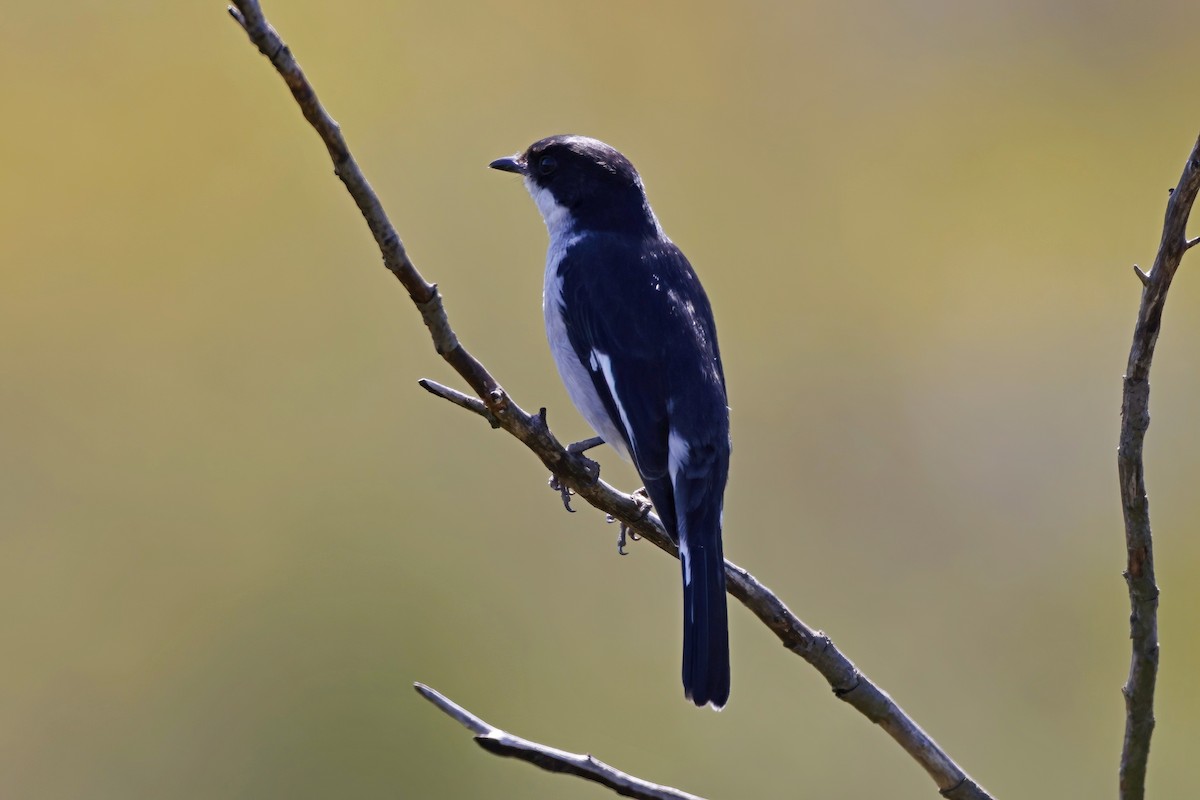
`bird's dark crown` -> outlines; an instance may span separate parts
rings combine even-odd
[[[658,224],[646,200],[640,176],[630,161],[616,149],[596,139],[573,135],[557,135],[536,141],[510,163],[529,181],[532,189],[549,190],[557,204],[568,210],[577,226],[587,230],[612,230],[650,235],[658,231]],[[497,161],[492,165],[504,169]]]

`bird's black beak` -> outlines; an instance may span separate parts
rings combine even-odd
[[[526,171],[523,159],[519,157],[504,157],[493,161],[488,165],[494,169],[524,175]]]

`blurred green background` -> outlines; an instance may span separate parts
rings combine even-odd
[[[676,564],[644,544],[622,559],[598,512],[563,513],[538,462],[512,440],[417,388],[420,376],[462,385],[441,361],[280,80],[217,2],[125,2],[9,3],[0,22],[0,171],[0,796],[7,798],[611,797],[603,789],[488,756],[409,688],[423,680],[501,726],[710,797],[934,798],[927,776],[739,607],[732,609],[734,692],[722,715],[691,709],[678,686],[679,592]],[[544,405],[563,439],[589,435],[559,386],[543,337],[539,302],[546,232],[518,182],[485,166],[551,132],[583,132],[611,141],[639,165],[663,225],[691,257],[715,302],[731,391],[735,452],[727,509],[727,551],[839,644],[997,797],[1111,796],[1114,790],[1128,658],[1123,539],[1115,473],[1120,384],[1140,288],[1129,266],[1153,259],[1165,201],[1200,126],[1192,96],[1199,6],[1181,3],[486,3],[304,2],[266,6],[333,112],[427,278],[440,282],[459,335],[527,409]],[[1180,272],[1156,362],[1148,464],[1162,591],[1162,666],[1149,789],[1162,798],[1193,789],[1200,727],[1200,540],[1196,258]],[[633,473],[610,454],[602,457],[607,479],[632,489]]]

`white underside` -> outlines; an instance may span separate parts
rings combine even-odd
[[[612,420],[594,385],[591,375],[571,345],[562,311],[562,279],[557,273],[558,262],[576,239],[557,250],[552,246],[548,254],[543,297],[543,308],[547,337],[556,366],[570,399],[595,433],[611,446],[627,461],[630,457],[621,433]],[[610,392],[617,398],[608,355],[593,350],[591,357],[595,359],[609,385]]]
[[[570,213],[556,202],[549,190],[539,188],[526,178],[525,184],[543,216],[550,237],[544,278],[543,309],[547,337],[557,369],[571,400],[592,429],[624,459],[629,460],[630,456],[620,431],[609,415],[596,389],[588,369],[577,355],[569,339],[563,314],[562,279],[557,269],[568,250],[584,237],[575,232]],[[594,350],[589,356],[604,377],[614,398],[620,398],[613,378],[609,354]],[[618,400],[618,410],[624,415]]]

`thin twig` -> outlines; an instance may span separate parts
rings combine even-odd
[[[448,401],[462,408],[480,415],[495,428],[501,426],[489,410],[484,402],[477,398],[458,391],[430,379],[420,379],[418,384],[432,394]]]
[[[1144,476],[1143,443],[1149,423],[1149,374],[1168,290],[1184,253],[1198,240],[1186,240],[1186,224],[1200,185],[1200,139],[1197,140],[1167,205],[1161,241],[1152,269],[1143,279],[1144,286],[1124,381],[1118,463],[1127,550],[1126,578],[1131,605],[1130,630],[1132,649],[1129,677],[1123,689],[1127,715],[1119,775],[1120,800],[1139,800],[1143,797],[1151,737],[1155,723],[1153,705],[1159,657],[1157,614],[1159,592],[1155,579],[1151,528]]]
[[[385,264],[405,286],[428,326],[436,349],[482,400],[482,406],[460,402],[443,392],[433,392],[486,418],[489,414],[502,428],[525,444],[562,483],[594,507],[626,525],[632,531],[677,558],[676,547],[655,515],[645,513],[644,505],[635,498],[618,491],[600,479],[585,457],[568,451],[549,430],[543,415],[529,415],[510,398],[483,366],[463,348],[452,330],[435,285],[427,283],[413,266],[378,199],[354,161],[338,127],[319,102],[314,91],[285,44],[264,17],[256,0],[235,0],[231,14],[284,79],[305,116],[326,144],[338,175],[358,205],[379,245]],[[990,795],[964,772],[887,694],[861,673],[824,633],[812,629],[791,612],[781,600],[744,569],[726,561],[727,590],[761,620],[785,646],[820,672],[838,696],[888,733],[930,775],[942,795],[953,800],[990,800]]]
[[[618,795],[645,800],[704,800],[700,797],[673,788],[652,783],[620,771],[589,755],[572,753],[543,745],[511,734],[495,727],[433,689],[420,683],[415,683],[414,687],[418,693],[473,733],[476,742],[484,749],[496,755],[524,760],[548,771],[569,774],[592,781],[614,790]]]

